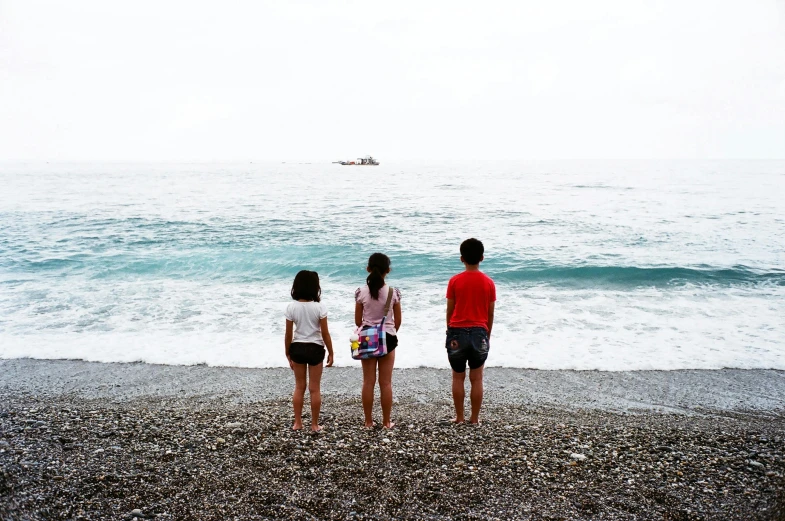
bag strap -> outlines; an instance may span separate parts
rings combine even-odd
[[[387,298],[384,310],[384,318],[386,318],[389,312],[390,307],[391,305],[394,288],[393,287],[389,287],[388,295]]]

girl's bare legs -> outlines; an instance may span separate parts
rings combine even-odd
[[[383,417],[383,426],[386,428],[391,428],[395,425],[391,421],[391,411],[393,399],[392,386],[392,375],[395,357],[395,351],[392,352],[378,359],[379,377],[379,383],[381,399],[381,405]]]
[[[376,379],[377,358],[362,359],[363,378],[362,397],[363,408],[365,419],[365,427],[369,428],[374,426],[372,414],[373,412],[374,390]]]
[[[302,412],[304,399],[304,395],[307,384],[307,364],[300,364],[292,362],[292,365],[295,377],[295,387],[293,395],[294,417],[295,415],[293,430],[298,430],[302,429]]]
[[[308,366],[309,379],[308,383],[308,387],[310,395],[311,409],[311,428],[313,432],[319,432],[322,428],[318,423],[320,412],[321,403],[320,384],[323,368],[322,363],[312,366]]]

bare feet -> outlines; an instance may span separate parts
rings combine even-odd
[[[301,422],[295,422],[295,423],[292,428],[293,431],[297,431],[302,430],[303,426]]]
[[[319,425],[312,425],[311,429],[312,433],[319,433],[323,431],[324,429],[324,427]]]
[[[450,423],[457,424],[462,424],[466,421],[462,418],[454,418],[448,421],[452,422]]]
[[[364,427],[367,429],[372,429],[376,427],[376,425],[374,421],[367,422],[366,420]]]
[[[388,423],[383,425],[383,428],[388,429],[392,429],[395,425],[395,423],[393,422],[388,422]]]

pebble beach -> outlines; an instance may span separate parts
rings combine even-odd
[[[480,427],[450,424],[449,391],[442,385],[449,372],[433,369],[395,371],[394,430],[363,429],[359,397],[350,382],[361,377],[356,369],[325,371],[323,415],[324,433],[291,432],[290,376],[285,370],[150,366],[145,364],[95,364],[71,361],[3,360],[0,364],[0,517],[5,520],[62,519],[201,519],[205,520],[320,519],[613,520],[784,519],[785,459],[784,373],[776,371],[722,371],[606,373],[488,370],[486,402]],[[667,392],[667,380],[681,384]]]

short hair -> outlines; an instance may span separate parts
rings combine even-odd
[[[483,244],[479,239],[471,238],[462,242],[460,246],[460,252],[463,259],[467,264],[472,265],[479,264],[483,258],[484,250]]]
[[[319,281],[318,272],[306,270],[300,270],[295,277],[291,291],[291,296],[293,300],[305,300],[309,301],[320,302],[321,290]]]

